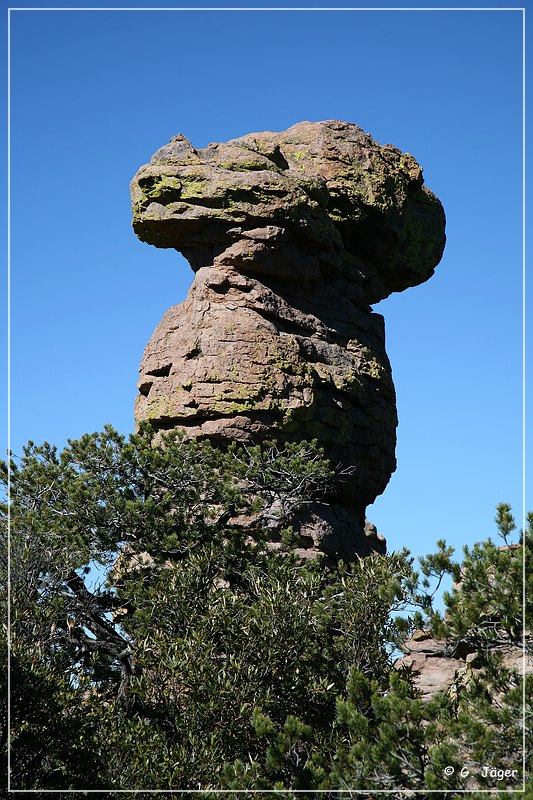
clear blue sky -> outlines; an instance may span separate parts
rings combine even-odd
[[[415,156],[423,167],[427,185],[442,199],[447,215],[448,247],[432,281],[393,297],[375,307],[386,319],[388,349],[398,395],[398,468],[386,491],[367,512],[394,549],[406,545],[416,554],[426,553],[441,536],[457,547],[494,534],[494,505],[508,500],[519,515],[522,499],[522,18],[520,11],[21,11],[11,13],[12,448],[17,453],[28,438],[60,444],[109,422],[124,433],[132,430],[137,371],[145,344],[166,309],[184,298],[193,274],[180,255],[141,244],[132,232],[128,187],[132,175],[172,136],[181,131],[198,147],[260,130],[282,130],[301,120],[341,119],[357,123],[383,144],[389,142]]]

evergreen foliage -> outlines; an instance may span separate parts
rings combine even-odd
[[[156,445],[149,427],[126,439],[107,427],[102,433],[84,436],[59,452],[52,446],[28,444],[22,457],[2,467],[3,480],[10,483],[11,503],[2,507],[4,523],[10,514],[11,787],[19,790],[102,788],[104,797],[118,789],[148,789],[179,790],[221,788],[237,798],[235,790],[278,791],[278,797],[291,797],[291,790],[322,792],[314,796],[351,797],[358,791],[392,790],[390,797],[403,797],[408,790],[453,790],[520,787],[522,779],[522,701],[524,692],[530,708],[530,684],[504,663],[505,652],[522,642],[522,556],[531,550],[530,538],[521,548],[510,541],[516,526],[508,505],[498,506],[496,523],[504,548],[488,541],[465,550],[460,564],[442,540],[436,553],[422,560],[419,576],[407,551],[332,565],[320,559],[302,562],[291,547],[296,532],[287,526],[295,509],[325,496],[333,473],[316,444],[233,446],[225,451],[170,435]],[[447,653],[474,652],[476,669],[464,677],[458,690],[427,702],[420,697],[409,671],[393,669],[400,646],[416,625],[445,640]],[[446,614],[433,610],[432,597],[445,574],[453,575],[455,586],[445,597]],[[516,779],[483,774],[482,766],[519,771]],[[530,716],[527,712],[526,759],[531,760]],[[7,731],[4,706],[2,741],[6,753]],[[525,604],[531,631],[531,605]]]

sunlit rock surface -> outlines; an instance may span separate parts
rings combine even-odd
[[[423,185],[422,171],[414,158],[389,145],[381,146],[355,125],[339,121],[303,122],[281,133],[261,132],[199,150],[179,134],[138,171],[131,184],[134,230],[140,239],[158,247],[178,249],[196,273],[186,301],[168,310],[148,343],[142,360],[135,419],[149,420],[156,430],[182,429],[188,437],[209,437],[213,442],[317,439],[333,463],[348,468],[326,503],[313,505],[299,522],[307,547],[345,558],[385,548],[383,540],[365,520],[365,510],[385,488],[395,467],[396,404],[390,364],[385,352],[384,320],[369,305],[430,278],[441,257],[445,241],[443,209],[438,199]]]

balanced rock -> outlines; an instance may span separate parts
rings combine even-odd
[[[365,509],[384,490],[395,467],[396,404],[390,365],[386,354],[383,318],[372,311],[370,304],[430,278],[443,252],[445,219],[440,201],[423,185],[422,171],[414,158],[389,145],[381,146],[354,124],[336,121],[297,124],[283,133],[261,132],[198,150],[181,134],[175,137],[138,171],[131,184],[134,229],[141,241],[182,252],[196,274],[186,301],[168,310],[148,344],[141,364],[135,413],[137,421],[149,420],[156,430],[182,429],[187,437],[206,438],[223,446],[229,441],[296,440],[316,438],[334,464],[341,464],[339,483],[328,502],[311,507],[297,522],[310,547],[347,558],[383,548],[383,540],[370,525],[365,531]]]

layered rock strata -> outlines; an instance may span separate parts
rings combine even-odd
[[[370,304],[430,278],[444,248],[444,214],[440,202],[423,184],[422,172],[414,158],[389,145],[381,146],[354,124],[331,121],[299,124],[282,133],[262,132],[198,150],[179,134],[138,171],[131,184],[134,229],[141,241],[182,252],[196,274],[185,302],[168,310],[148,343],[141,365],[135,419],[149,420],[156,430],[182,429],[188,437],[208,438],[215,442],[317,439],[330,459],[346,468],[328,502],[307,509],[299,524],[307,545],[344,558],[384,548],[372,525],[365,530],[365,509],[384,489],[395,467],[396,404],[390,365],[386,354],[383,318],[372,311]]]

